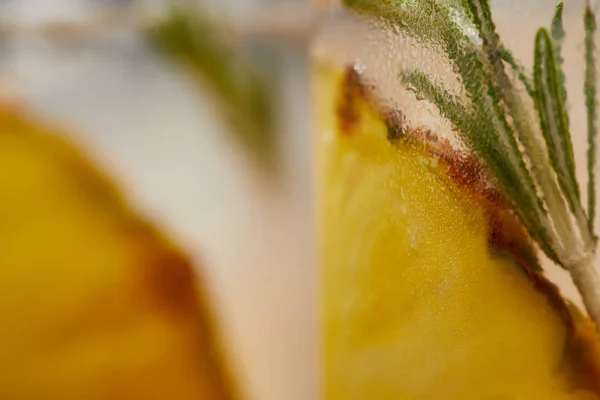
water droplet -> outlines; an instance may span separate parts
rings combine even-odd
[[[356,59],[353,66],[354,70],[360,75],[361,75],[365,72],[366,68],[365,64],[359,59]]]
[[[417,236],[415,234],[411,234],[410,237],[409,241],[409,245],[411,249],[416,249],[417,245]]]

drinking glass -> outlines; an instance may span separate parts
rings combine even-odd
[[[332,2],[311,46],[312,102],[315,124],[313,135],[321,281],[322,397],[326,399],[438,399],[519,397],[544,398],[598,394],[598,387],[581,377],[596,374],[569,364],[571,322],[579,312],[569,313],[567,304],[582,302],[567,273],[538,252],[517,215],[507,207],[506,191],[493,177],[506,171],[484,163],[474,142],[488,140],[483,127],[479,139],[467,139],[458,132],[470,128],[457,114],[470,111],[459,104],[470,104],[476,94],[468,90],[469,74],[460,69],[465,52],[451,53],[444,46],[445,25],[436,25],[436,15],[423,13],[419,24],[396,16],[419,4],[451,4],[448,18],[462,18],[460,2],[428,1],[362,1]],[[494,1],[491,12],[500,38],[518,64],[514,69],[503,60],[510,81],[519,82],[518,70],[529,75],[533,70],[534,38],[539,27],[549,27],[556,7],[552,1]],[[577,177],[583,189],[586,181],[586,115],[584,101],[583,2],[567,2],[563,17],[566,35],[562,48]],[[462,25],[465,37],[481,39],[475,25]],[[535,113],[534,101],[525,103],[524,113]],[[598,345],[593,340],[583,353],[590,355]],[[505,108],[506,104],[493,100],[485,106]],[[492,153],[502,148],[491,146]],[[536,272],[539,264],[545,272]]]

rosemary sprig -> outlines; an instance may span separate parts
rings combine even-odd
[[[551,39],[547,43],[552,43],[554,52],[554,57],[549,56],[547,66],[553,76],[552,79],[554,85],[558,84],[558,94],[554,88],[554,95],[559,109],[557,114],[555,114],[563,131],[561,136],[562,146],[556,146],[553,152],[552,145],[548,143],[550,153],[552,158],[558,148],[564,148],[564,155],[566,159],[560,162],[563,170],[562,174],[558,172],[562,190],[566,190],[566,180],[564,179],[565,167],[565,163],[570,176],[571,186],[570,195],[565,193],[571,209],[575,214],[581,230],[585,229],[583,225],[587,219],[584,211],[581,205],[579,187],[575,173],[575,163],[569,129],[569,117],[567,105],[567,95],[565,74],[563,70],[564,60],[562,54],[562,46],[565,36],[563,20],[563,14],[564,2],[561,0],[557,3],[551,26]],[[593,226],[588,226],[589,236],[593,237]],[[536,36],[536,46],[535,63],[537,66],[537,45],[538,41]],[[556,158],[553,161],[554,165],[560,164]],[[576,200],[572,197],[576,194]],[[548,134],[545,139],[548,141]],[[538,93],[542,90],[538,88]]]
[[[542,27],[535,37],[534,81],[501,42],[497,34],[488,0],[344,0],[354,10],[382,19],[402,35],[413,37],[433,50],[440,49],[446,54],[469,96],[464,104],[420,71],[400,71],[401,82],[417,93],[418,97],[434,104],[442,116],[450,121],[472,151],[479,156],[496,180],[499,188],[541,249],[552,259],[570,272],[583,297],[587,310],[594,321],[600,328],[600,279],[593,265],[596,243],[592,222],[595,214],[595,184],[597,120],[596,75],[594,34],[596,29],[595,17],[588,4],[585,16],[586,40],[586,77],[585,90],[588,115],[588,171],[589,175],[587,216],[582,204],[576,174],[566,101],[567,94],[562,64],[562,45],[565,34],[562,19],[563,3],[557,5],[550,32]],[[533,118],[527,107],[530,103],[535,105],[540,120]],[[518,80],[509,78],[507,67],[516,74]],[[521,91],[519,82],[525,87]]]
[[[480,47],[481,39],[467,35],[474,29],[474,23],[469,20],[465,10],[458,2],[452,3],[430,0],[346,0],[346,4],[358,11],[381,18],[389,24],[397,26],[407,35],[418,39],[425,43],[439,46],[447,55],[457,72],[461,76],[470,100],[472,108],[476,110],[470,129],[461,130],[465,140],[493,172],[515,210],[532,236],[536,238],[549,257],[557,261],[553,247],[546,244],[553,242],[552,227],[545,208],[525,163],[513,130],[509,123],[500,99],[498,87],[493,82],[493,78],[488,73],[485,63],[480,57]]]
[[[490,74],[512,119],[519,142],[524,146],[524,156],[530,160],[531,171],[534,180],[538,186],[548,209],[551,213],[556,235],[553,245],[557,248],[557,253],[573,248],[575,241],[571,232],[570,217],[564,199],[553,175],[547,152],[545,151],[543,139],[536,131],[533,123],[527,114],[525,104],[507,76],[499,55],[500,42],[491,15],[491,10],[487,0],[466,0],[466,6],[470,9],[474,21],[480,32],[483,42],[483,48],[490,65]]]
[[[535,45],[534,77],[535,81],[536,105],[540,120],[541,129],[547,145],[551,164],[558,178],[559,184],[572,212],[577,216],[578,220],[587,220],[580,201],[579,188],[575,172],[575,164],[568,122],[566,115],[566,108],[562,93],[564,89],[559,81],[562,73],[558,67],[558,63],[548,31],[544,28],[540,28],[536,36]]]
[[[488,166],[492,166],[496,178],[509,198],[522,205],[532,200],[522,189],[522,183],[511,167],[507,164],[502,156],[501,145],[493,133],[494,125],[485,115],[479,112],[470,114],[464,106],[442,87],[432,82],[427,75],[419,71],[402,71],[401,80],[418,95],[431,102],[437,107],[441,115],[451,121],[456,131],[462,133],[466,140],[477,153],[486,155],[485,160]],[[551,239],[547,231],[535,228],[542,225],[535,211],[535,205],[524,207],[517,212],[526,227],[534,227],[534,237],[538,237],[543,251],[555,262],[559,262],[558,257],[553,249],[547,245]],[[483,136],[487,140],[480,140]],[[539,201],[536,197],[533,201]]]
[[[585,36],[585,80],[584,87],[587,116],[587,126],[588,148],[587,160],[588,164],[588,211],[590,231],[594,232],[594,226],[596,203],[596,175],[597,153],[597,122],[598,118],[597,85],[596,59],[595,52],[596,48],[594,36],[596,32],[597,26],[596,18],[588,2],[586,6],[584,18]]]
[[[226,39],[224,32],[219,25],[195,8],[186,7],[173,9],[167,18],[148,32],[149,40],[164,54],[189,68],[190,72],[211,90],[217,103],[217,109],[233,134],[255,155],[258,162],[272,171],[275,154],[275,129],[274,100],[272,96],[274,91],[273,82],[256,63],[244,56],[241,51]]]

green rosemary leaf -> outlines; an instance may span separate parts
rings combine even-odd
[[[564,4],[562,0],[557,3],[555,10],[555,13],[553,17],[551,28],[551,35],[555,45],[561,44],[565,36],[563,20],[562,20]]]
[[[587,4],[584,17],[585,35],[585,98],[587,113],[588,151],[587,157],[588,161],[588,219],[591,232],[594,234],[594,225],[596,202],[596,182],[597,134],[598,107],[596,81],[596,61],[595,52],[596,48],[594,36],[597,28],[597,24],[595,15],[591,9],[589,4]]]
[[[562,100],[565,105],[567,104],[566,77],[564,73],[564,59],[562,55],[562,47],[565,37],[565,33],[563,19],[563,12],[564,4],[562,0],[560,0],[556,6],[551,26],[551,35],[554,46],[555,57],[558,71],[558,77]],[[569,114],[566,106],[564,108],[564,115],[567,126],[569,125]]]
[[[562,0],[557,3],[551,27],[551,35],[554,46],[555,57],[559,73],[559,81],[562,99],[566,104],[567,98],[567,94],[565,82],[565,76],[563,69],[564,60],[562,56],[562,45],[564,40],[565,34],[563,20],[563,11],[564,5]],[[565,114],[568,124],[568,114],[566,109]]]
[[[518,75],[519,80],[521,81],[525,88],[528,94],[533,98],[535,94],[534,93],[533,85],[531,79],[525,71],[523,67],[516,61],[513,55],[509,50],[502,46],[500,50],[502,60],[506,62]]]
[[[414,91],[419,97],[427,99],[435,105],[443,116],[452,122],[455,129],[466,134],[470,133],[475,128],[470,125],[473,119],[466,107],[462,104],[452,95],[431,81],[426,74],[420,71],[402,71],[400,77],[402,82]]]
[[[560,75],[549,33],[545,28],[539,28],[535,40],[534,75],[536,94],[536,106],[539,115],[541,128],[546,142],[552,167],[557,175],[559,184],[572,212],[576,215],[581,216],[585,214],[581,208],[579,189],[575,172],[575,163],[566,112],[560,82]]]
[[[166,19],[148,33],[149,40],[163,53],[189,69],[191,73],[211,90],[223,120],[229,124],[229,131],[256,156],[258,162],[271,169],[275,156],[275,139],[274,112],[272,94],[273,90],[272,83],[259,67],[250,60],[242,56],[238,48],[233,47],[224,37],[222,29],[211,20],[195,9],[174,9]]]

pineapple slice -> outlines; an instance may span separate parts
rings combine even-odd
[[[43,127],[31,123],[8,106],[0,109],[0,290],[0,398],[35,400],[177,399],[230,400],[237,397],[223,371],[206,301],[187,258],[153,226],[138,217],[106,177],[99,172],[71,145]]]
[[[337,72],[319,65],[315,74],[318,129],[316,144],[318,150],[319,210],[324,319],[325,398],[329,400],[467,399],[600,399],[600,351],[591,323],[560,297],[556,288],[535,269],[535,256],[525,231],[497,199],[477,186],[466,165],[455,165],[446,156],[450,148],[435,156],[443,148],[430,141],[399,137],[388,128],[390,119],[373,105],[369,92],[352,69]],[[465,158],[456,157],[456,163],[464,163]]]

